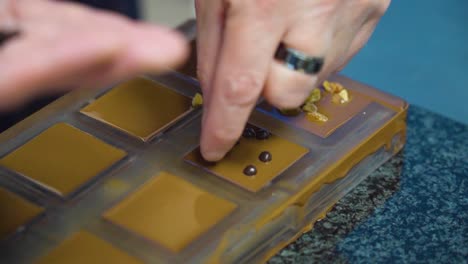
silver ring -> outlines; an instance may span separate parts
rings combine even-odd
[[[298,50],[286,47],[284,44],[281,44],[278,49],[275,55],[276,59],[283,61],[286,67],[293,70],[313,75],[318,73],[322,68],[324,64],[324,58],[320,57],[312,57]]]

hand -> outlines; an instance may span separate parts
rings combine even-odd
[[[220,160],[239,138],[247,120],[258,99],[261,95],[273,105],[280,108],[289,108],[296,107],[303,103],[312,88],[320,81],[343,67],[362,47],[368,40],[379,20],[390,4],[389,0],[196,0],[198,36],[198,72],[205,99],[201,143],[201,152],[206,160],[215,161]],[[325,63],[319,75],[308,75],[290,70],[274,59],[274,55],[281,42],[290,47],[312,56],[325,58]]]
[[[134,22],[116,14],[95,10],[79,5],[57,1],[35,0],[0,0],[0,30],[19,29],[21,34],[0,46],[0,109],[10,108],[26,101],[47,89],[62,87],[72,88],[80,86],[91,87],[99,87],[144,72],[158,73],[184,61],[189,49],[182,36],[165,28]]]

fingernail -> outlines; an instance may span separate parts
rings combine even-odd
[[[202,155],[205,160],[211,162],[215,162],[220,160],[225,156],[226,152],[223,151],[218,148],[208,148],[202,139],[200,147],[200,151]]]
[[[215,151],[211,150],[207,151],[203,151],[203,149],[202,148],[201,153],[202,155],[205,160],[211,162],[215,162],[220,160],[224,157],[225,153],[223,152]]]

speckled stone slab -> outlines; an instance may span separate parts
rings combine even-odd
[[[467,263],[468,259],[468,126],[461,124],[418,107],[410,107],[408,118],[408,135],[407,144],[404,150],[373,173],[350,193],[338,202],[322,221],[316,223],[313,230],[305,234],[270,260],[270,264],[285,263],[411,263]]]

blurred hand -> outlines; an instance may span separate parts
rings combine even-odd
[[[196,0],[196,6],[198,26],[198,72],[205,98],[201,146],[201,151],[205,159],[212,161],[220,160],[239,138],[247,120],[258,99],[262,95],[272,104],[280,108],[289,108],[296,107],[303,103],[310,91],[318,82],[342,68],[363,46],[368,40],[379,20],[390,4],[390,0]],[[325,65],[317,76],[307,75],[290,70],[274,59],[274,55],[281,42],[310,56],[325,57]]]
[[[184,61],[188,51],[185,41],[180,35],[165,28],[131,21],[116,14],[91,9],[80,5],[57,1],[37,0],[0,0],[0,30],[18,28],[21,34],[0,46],[0,109],[10,108],[28,100],[47,89],[62,87],[72,88],[80,86],[97,87],[145,72],[158,73]]]

